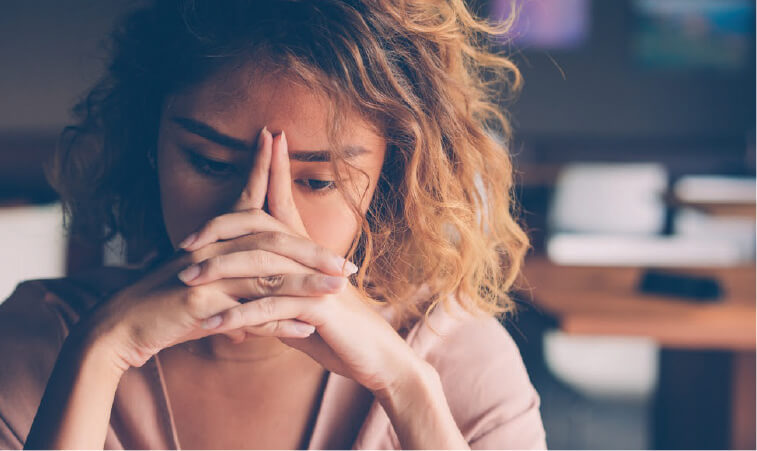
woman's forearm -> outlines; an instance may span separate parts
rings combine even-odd
[[[25,449],[103,449],[116,389],[124,371],[113,363],[108,349],[102,341],[93,340],[80,333],[71,333],[64,343],[46,387],[45,391],[25,444]]]
[[[377,394],[377,398],[386,412],[397,434],[402,449],[470,449],[455,422],[446,400],[439,377],[434,368],[429,365],[422,365],[414,369],[408,371],[401,384],[394,390],[383,393]]]

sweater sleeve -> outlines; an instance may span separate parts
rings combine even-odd
[[[0,306],[0,361],[3,369],[0,373],[0,449],[21,449],[29,431],[64,339],[65,333],[63,318],[47,301],[50,294],[39,280],[28,280],[18,284],[12,293]]]
[[[505,328],[495,318],[489,317],[466,319],[434,341],[435,345],[430,347],[427,359],[438,371],[453,416],[472,449],[546,449],[546,439],[540,412],[540,398],[531,382],[516,343]]]

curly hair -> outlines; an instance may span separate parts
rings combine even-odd
[[[514,311],[515,303],[509,295],[530,243],[519,222],[513,191],[513,169],[509,152],[512,135],[509,114],[498,105],[518,93],[523,80],[515,64],[497,49],[491,37],[501,35],[511,27],[516,11],[495,25],[477,16],[462,0],[283,0],[255,1],[161,0],[127,15],[112,34],[111,58],[106,74],[74,108],[78,123],[64,129],[54,156],[45,169],[49,182],[61,196],[68,232],[102,244],[119,233],[127,244],[146,243],[159,255],[172,251],[161,216],[157,181],[147,158],[156,145],[161,109],[169,97],[225,68],[238,68],[250,58],[327,95],[334,105],[329,115],[329,139],[338,144],[345,111],[356,111],[382,132],[388,147],[379,182],[366,214],[360,213],[360,229],[348,254],[361,268],[353,278],[363,294],[398,307],[402,325],[417,319],[453,294],[467,310],[499,315]],[[410,294],[423,283],[432,289],[424,303],[410,302]]]

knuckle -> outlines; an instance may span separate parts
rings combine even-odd
[[[251,208],[247,210],[247,212],[248,214],[253,217],[258,217],[262,215],[264,213],[262,209],[258,208]]]
[[[317,291],[320,284],[320,279],[321,279],[320,275],[310,274],[312,275],[305,275],[301,280],[300,286],[302,290],[307,293]]]
[[[245,321],[245,316],[240,308],[234,308],[230,310],[226,313],[225,322],[227,326],[233,327],[237,327],[243,325]]]
[[[244,289],[249,295],[247,299],[251,300],[262,294],[263,289],[261,287],[258,278],[254,277],[244,278]]]
[[[270,265],[271,259],[268,252],[259,249],[251,251],[250,259],[252,264],[261,267],[266,267]]]
[[[223,273],[224,266],[226,262],[226,260],[223,255],[219,255],[208,258],[203,264],[204,268],[203,269],[206,275],[211,277],[215,277]]]
[[[268,244],[275,247],[279,247],[283,245],[288,240],[285,234],[281,232],[267,232],[265,238]]]
[[[204,259],[200,252],[198,251],[193,251],[190,255],[190,259],[189,257],[190,262],[195,264],[197,263],[201,263]]]
[[[280,274],[279,274],[256,278],[256,282],[258,290],[262,294],[270,294],[280,290],[284,282],[284,275]]]
[[[264,332],[268,334],[273,335],[277,333],[282,329],[280,321],[271,321],[261,325],[261,330],[262,328]]]
[[[308,293],[317,293],[323,291],[323,284],[324,276],[319,274],[311,274],[304,277],[303,284],[303,289]]]
[[[256,301],[258,310],[264,319],[269,319],[275,317],[276,309],[274,298],[266,297],[267,298],[262,298]]]
[[[187,311],[194,316],[200,315],[206,303],[207,297],[206,290],[200,286],[195,287],[191,287],[185,290],[182,302]]]
[[[316,245],[314,251],[314,256],[319,260],[328,260],[332,258],[332,252],[328,249],[320,245]]]
[[[192,264],[199,263],[204,259],[200,253],[201,249],[199,250],[191,251],[186,253],[176,260],[176,266],[183,268]]]
[[[324,295],[315,297],[314,302],[319,308],[327,310],[332,307],[335,302],[335,297],[331,295]]]

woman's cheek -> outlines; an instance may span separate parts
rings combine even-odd
[[[348,205],[341,200],[338,193],[332,193],[333,200],[309,202],[303,198],[299,199],[295,198],[303,223],[311,239],[315,242],[340,255],[346,255],[358,230],[358,222]]]
[[[183,170],[174,170],[161,174],[160,185],[162,211],[167,233],[176,250],[179,242],[206,222],[222,213],[222,206],[227,202],[223,193],[199,179],[197,175]],[[179,166],[170,166],[176,168]]]

